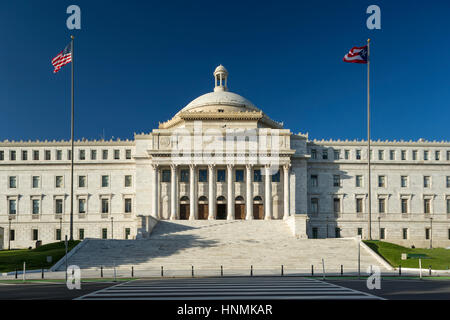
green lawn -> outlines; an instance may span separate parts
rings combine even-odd
[[[4,250],[0,251],[0,272],[6,272],[13,271],[17,268],[22,271],[23,267],[23,262],[25,261],[27,270],[46,268],[50,267],[65,255],[65,246],[64,241],[43,245],[38,248],[29,250],[28,249],[12,250]],[[81,241],[69,241],[68,246],[69,251]],[[52,263],[47,263],[47,256],[52,256]]]
[[[398,267],[400,264],[402,267],[413,268],[419,268],[419,259],[413,259],[401,260],[401,253],[422,254],[426,255],[430,258],[422,259],[422,268],[427,268],[428,269],[431,264],[433,270],[447,270],[450,266],[450,250],[442,248],[429,249],[413,248],[408,248],[398,245],[386,242],[376,241],[364,241],[364,243],[390,263],[394,267]]]

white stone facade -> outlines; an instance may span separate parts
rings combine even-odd
[[[148,217],[160,219],[284,219],[300,238],[353,237],[360,232],[365,239],[368,235],[367,147],[365,141],[311,141],[306,134],[295,134],[270,118],[246,99],[227,90],[227,70],[220,65],[214,73],[215,91],[195,99],[172,118],[147,134],[136,134],[134,141],[75,141],[74,197],[73,202],[74,238],[112,238],[120,239],[146,237],[144,224],[150,224]],[[377,239],[383,234],[386,241],[418,246],[450,246],[450,143],[421,141],[415,142],[372,142],[372,238]],[[70,141],[23,142],[5,141],[0,143],[0,235],[3,248],[33,247],[37,239],[48,244],[69,233],[70,199]]]

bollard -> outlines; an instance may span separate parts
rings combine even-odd
[[[26,263],[24,260],[23,265],[23,276],[22,276],[24,283],[26,279]]]
[[[132,266],[131,269],[131,276],[133,279],[134,275],[134,266]]]
[[[314,265],[311,265],[311,276],[314,276]]]
[[[401,276],[401,265],[399,265],[399,276]]]
[[[341,276],[343,276],[343,265],[341,265]]]
[[[285,266],[281,265],[281,276],[284,276],[284,267]]]
[[[223,266],[221,264],[221,277],[223,277]]]
[[[253,265],[251,265],[250,276],[253,276]]]
[[[100,274],[101,278],[103,278],[103,266],[101,266],[100,271],[101,271]]]
[[[325,267],[324,260],[322,257],[322,264],[323,274],[322,279],[325,280]]]
[[[191,269],[192,277],[194,277],[194,266],[191,266]]]
[[[41,278],[44,279],[44,270],[42,267],[41,272]]]
[[[115,283],[117,279],[116,278],[116,266],[114,261],[113,270],[114,277],[114,281]]]
[[[433,275],[432,274],[432,267],[430,264],[429,269],[429,276]]]
[[[165,276],[164,275],[164,270],[162,265],[161,267],[161,277]]]
[[[15,273],[15,279],[19,278],[18,277],[18,271],[16,266]]]

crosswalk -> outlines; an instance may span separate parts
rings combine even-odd
[[[225,278],[196,278],[174,279],[136,280],[120,284],[79,297],[78,300],[243,300],[261,299],[269,300],[316,299],[351,299],[378,300],[382,298],[363,292],[347,288],[315,279],[298,277],[243,277]]]

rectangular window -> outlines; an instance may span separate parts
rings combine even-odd
[[[39,160],[39,151],[38,150],[34,150],[33,153],[33,160]]]
[[[450,198],[446,200],[446,201],[447,207],[446,205],[447,209],[447,214],[450,214]]]
[[[333,175],[333,186],[336,187],[340,187],[341,184],[340,175]]]
[[[86,212],[86,199],[82,198],[78,199],[78,212],[81,214],[85,214]],[[102,201],[104,200],[108,200],[106,199],[102,199]],[[102,204],[103,206],[103,203]]]
[[[91,160],[96,160],[97,158],[97,150],[91,150],[90,152],[91,156]]]
[[[62,160],[62,150],[56,150],[56,160]]]
[[[37,241],[39,237],[38,236],[38,229],[33,229],[32,232],[32,239],[33,241]]]
[[[361,175],[356,175],[356,184],[355,182],[356,187],[362,187],[363,181],[363,176]]]
[[[313,227],[312,230],[312,237],[313,239],[317,239],[318,237],[318,229],[317,227]]]
[[[26,161],[27,159],[28,161],[28,154],[26,150],[23,150],[22,153],[22,160]]]
[[[311,159],[313,159],[313,160],[317,159],[317,151],[316,149],[312,149],[311,152]]]
[[[84,240],[85,236],[85,233],[84,229],[79,229],[79,240]]]
[[[350,151],[349,150],[345,150],[344,153],[345,160],[349,160],[350,156]]]
[[[378,187],[381,188],[385,188],[386,186],[386,177],[382,175],[378,176]]]
[[[450,161],[450,151],[447,151],[447,161]]]
[[[61,229],[56,229],[56,231],[55,240],[60,241],[61,241]]]
[[[356,150],[356,158],[357,160],[361,160],[361,150]]]
[[[363,233],[363,229],[361,228],[357,228],[357,235],[362,237]]]
[[[102,231],[102,239],[107,239],[107,228],[103,228]]]
[[[107,160],[108,158],[108,150],[102,150],[102,158],[103,160]]]
[[[79,176],[78,179],[78,187],[81,188],[85,188],[86,186],[86,176]]]
[[[169,183],[171,180],[171,171],[169,170],[162,170],[162,182]]]
[[[273,174],[272,177],[272,182],[280,182],[280,170],[278,170],[277,173]]]
[[[71,150],[67,150],[67,160],[71,160]]]
[[[333,205],[334,213],[337,214],[341,212],[341,203],[339,198],[334,198],[333,201]]]
[[[314,187],[318,187],[318,176],[316,175],[311,175],[311,186]]]
[[[424,159],[425,161],[429,160],[429,151],[424,151]]]
[[[132,211],[132,199],[128,198],[126,199],[125,200],[125,213],[131,213]]]
[[[17,212],[17,203],[15,199],[10,199],[9,202],[9,214],[16,214]]]
[[[217,182],[225,182],[226,180],[226,170],[222,169],[218,169],[220,170],[217,170]]]
[[[131,149],[126,149],[125,153],[126,151],[126,158],[127,160],[131,159]]]
[[[380,228],[380,233],[379,237],[381,240],[385,239],[385,228]]]
[[[236,169],[235,172],[235,181],[238,182],[243,182],[244,180],[244,171],[242,170]]]
[[[386,199],[382,198],[380,198],[378,202],[378,207],[379,213],[386,213]]]
[[[395,160],[395,150],[391,150],[390,153],[390,160]]]
[[[189,170],[185,169],[182,169],[180,172],[180,182],[188,183],[189,181]]]
[[[199,173],[198,180],[200,182],[207,182],[208,180],[208,173],[206,169],[199,169]]]
[[[412,157],[414,161],[418,160],[418,151],[417,150],[413,150],[412,155]]]
[[[408,199],[403,198],[402,200],[401,198],[401,210],[402,214],[404,214],[408,213]]]
[[[430,228],[426,228],[425,231],[425,238],[426,240],[430,240]]]
[[[13,229],[11,229],[9,233],[9,238],[11,241],[15,241],[15,230]]]
[[[101,201],[101,205],[102,213],[109,213],[109,199],[102,199]]]
[[[322,158],[323,160],[327,160],[328,158],[328,151],[329,150],[326,149],[322,150]]]
[[[384,151],[383,150],[379,150],[378,155],[378,159],[380,160],[384,160]]]
[[[256,182],[262,182],[261,170],[260,169],[256,169],[252,172],[254,173],[253,181]]]
[[[9,179],[9,188],[17,188],[17,177],[15,176],[10,176]]]
[[[311,198],[311,213],[314,214],[318,214],[318,209],[319,199],[317,198]]]
[[[403,228],[402,231],[402,236],[404,240],[407,240],[408,238],[408,228]]]
[[[55,179],[55,187],[58,188],[62,188],[63,186],[63,176],[56,176]]]
[[[340,160],[340,151],[338,150],[334,150],[334,160]]]
[[[51,160],[51,151],[49,150],[45,150],[44,152],[45,160]]]
[[[125,187],[131,187],[132,185],[132,176],[130,175],[125,175],[125,179],[124,184]]]
[[[119,160],[120,158],[120,150],[116,150],[118,149],[114,150],[114,158],[115,160]]]
[[[32,202],[32,214],[39,214],[40,212],[40,201],[36,199],[33,199]]]
[[[440,151],[435,151],[435,160],[438,161],[440,160]]]
[[[357,198],[356,201],[356,213],[362,213],[363,211],[363,199],[359,198]]]
[[[109,187],[109,176],[107,175],[102,175],[101,178],[101,185],[103,188],[108,187]]]
[[[402,188],[406,188],[408,185],[408,176],[401,176],[401,186]]]
[[[129,239],[130,237],[131,231],[130,233],[130,228],[125,228],[125,239]]]
[[[85,160],[85,150],[79,150],[79,160]]]
[[[424,176],[424,188],[429,188],[430,186],[430,176]]]
[[[431,212],[431,199],[424,199],[424,213],[426,214],[430,214]]]
[[[4,152],[2,149],[0,152],[0,161],[4,161]]]
[[[341,229],[339,228],[335,228],[335,236],[336,238],[340,238],[341,236]]]
[[[15,161],[16,159],[16,151],[12,150],[10,152],[10,159],[11,161]]]
[[[449,188],[450,188],[450,176],[446,176],[446,187]]]
[[[402,150],[401,153],[401,160],[404,160],[402,161],[406,160],[406,150]]]
[[[55,213],[58,214],[62,214],[63,212],[63,200],[61,199],[56,199],[55,202]]]

